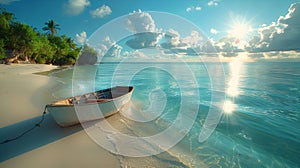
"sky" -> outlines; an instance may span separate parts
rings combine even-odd
[[[121,0],[107,0],[103,1],[89,0],[0,0],[0,4],[8,11],[14,13],[17,20],[30,25],[40,30],[44,27],[44,23],[51,19],[60,25],[59,34],[65,34],[73,38],[79,45],[85,43],[100,28],[108,24],[117,20],[122,16],[126,15],[124,27],[133,34],[137,33],[148,32],[143,34],[136,35],[132,38],[128,38],[127,41],[123,42],[123,46],[116,44],[117,39],[113,39],[110,33],[102,39],[103,44],[98,46],[98,52],[104,54],[113,46],[110,52],[111,55],[126,54],[142,56],[141,48],[157,46],[166,50],[174,55],[195,55],[195,51],[198,53],[213,53],[217,52],[223,59],[242,56],[254,60],[265,58],[263,59],[290,58],[300,58],[300,2],[292,0],[246,0],[242,1],[238,0],[161,0],[141,1],[133,0],[129,1]],[[180,17],[177,19],[172,18],[173,22],[179,21],[178,26],[168,27],[169,21],[163,22],[160,16],[155,16],[155,11]],[[182,20],[186,20],[185,24],[195,26],[202,32],[196,31],[184,32],[175,28],[183,29]],[[208,48],[213,48],[214,52]]]

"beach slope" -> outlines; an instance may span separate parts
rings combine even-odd
[[[31,65],[19,64],[17,65],[0,65],[0,105],[1,109],[0,126],[2,130],[9,130],[9,127],[17,127],[32,118],[36,118],[42,114],[45,105],[53,101],[50,91],[57,83],[54,79],[47,76],[34,74],[33,73],[48,71],[57,68],[56,66],[46,65]],[[112,154],[101,148],[89,138],[83,130],[72,134],[57,140],[51,142],[45,145],[24,153],[18,155],[0,163],[0,167],[12,168],[17,167],[91,167],[119,167],[119,161]],[[27,141],[30,137],[35,135],[38,130],[29,134],[14,142],[9,142],[13,145],[5,144],[4,149],[9,149],[9,145],[13,148],[17,143],[20,148],[13,151],[26,151],[28,147],[23,140]],[[8,133],[1,131],[1,139],[5,138],[4,135],[12,135],[13,133]],[[12,154],[12,151],[2,151],[0,155]],[[61,133],[68,132],[68,130],[62,130]],[[49,129],[42,126],[40,129]],[[60,136],[62,135],[54,135],[51,137]],[[52,127],[55,129],[61,129],[57,127]],[[14,137],[6,137],[10,139]]]

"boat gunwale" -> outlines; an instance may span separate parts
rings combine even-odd
[[[133,92],[134,88],[133,86],[116,86],[114,87],[102,90],[94,91],[96,92],[91,92],[75,96],[66,98],[58,101],[53,102],[53,103],[49,104],[45,105],[48,107],[72,107],[76,105],[77,106],[84,106],[97,104],[101,104],[110,102],[118,98],[120,98],[129,94]],[[100,91],[104,91],[102,92],[106,91],[114,89],[112,88],[116,88],[118,87],[127,87],[131,89],[130,91],[120,96],[116,97],[112,99],[97,99],[100,100],[105,100],[107,101],[99,102],[86,103],[76,104],[59,104],[55,105],[54,103],[56,102],[62,101],[68,99],[73,98],[78,96],[82,96],[82,95],[94,93]]]

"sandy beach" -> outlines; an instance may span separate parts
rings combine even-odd
[[[48,71],[57,68],[57,66],[45,65],[31,65],[21,64],[19,65],[0,65],[0,92],[1,116],[0,127],[4,127],[23,120],[37,116],[41,115],[44,107],[47,103],[51,102],[51,96],[48,89],[54,85],[55,81],[51,80],[46,76],[32,74],[37,72]]]
[[[16,124],[21,121],[36,117],[41,115],[46,104],[54,101],[49,92],[51,87],[55,85],[56,81],[52,80],[47,76],[32,74],[39,72],[48,71],[57,68],[56,66],[46,65],[0,65],[0,96],[1,115],[0,124],[1,130],[7,126]],[[113,155],[101,148],[86,135],[84,131],[80,131],[71,135],[30,151],[11,158],[0,163],[0,167],[12,168],[15,167],[77,167],[119,167],[119,162]],[[6,133],[1,131],[1,137],[5,137]],[[6,155],[2,151],[0,155]],[[19,140],[22,144],[22,139]]]
[[[94,142],[79,125],[71,128],[59,128],[49,114],[47,114],[44,122],[41,127],[18,140],[0,146],[3,152],[0,155],[0,167],[10,168],[27,167],[33,168],[38,167],[50,168],[69,167],[75,168],[84,167],[108,167],[110,168],[119,167],[187,167],[178,158],[171,155],[167,151],[158,155],[139,158],[126,157],[113,154],[109,152]],[[47,76],[34,74],[33,73],[48,71],[57,68],[56,66],[44,65],[0,65],[0,91],[1,95],[0,100],[1,109],[0,136],[1,141],[5,139],[14,137],[27,127],[31,127],[41,115],[46,104],[51,103],[54,99],[50,92],[52,88],[56,86],[58,82],[53,78]],[[126,120],[122,115],[116,114],[106,119],[113,126],[124,133],[132,131],[126,127],[130,124],[130,120]],[[127,122],[125,125],[124,120]]]

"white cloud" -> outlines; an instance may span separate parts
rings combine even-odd
[[[192,31],[190,35],[182,39],[182,42],[188,44],[189,46],[190,47],[194,49],[195,49],[202,45],[204,41],[204,37],[201,35],[200,35],[198,31]]]
[[[165,33],[165,37],[168,43],[169,43],[173,46],[178,46],[180,43],[180,34],[176,31],[172,29],[170,29]]]
[[[85,31],[81,32],[80,34],[76,34],[76,40],[78,44],[84,44],[85,43],[87,39],[87,35]]]
[[[199,6],[190,6],[192,7],[188,7],[186,8],[186,12],[190,12],[194,10],[199,11],[203,9]]]
[[[165,34],[165,38],[166,42],[162,43],[160,46],[165,49],[169,50],[170,51],[165,51],[165,53],[170,53],[172,54],[180,52],[182,53],[186,52],[187,48],[189,47],[188,44],[184,43],[180,37],[180,34],[176,31],[172,29],[169,29]]]
[[[4,4],[7,5],[13,2],[20,1],[18,0],[0,0],[0,4]]]
[[[143,12],[139,10],[128,14],[128,15],[125,21],[125,26],[129,31],[133,33],[133,35],[130,40],[129,40],[125,43],[130,47],[134,49],[138,49],[156,46],[158,42],[162,36],[159,30],[156,28],[155,23],[152,17],[149,13]]]
[[[299,19],[300,21],[300,4],[299,2],[291,5],[289,9],[287,14],[284,16],[280,16],[277,21],[278,22],[274,22],[269,25],[262,25],[258,30],[259,36],[254,36],[247,47],[248,51],[269,51],[292,50],[300,50],[300,33],[299,29],[300,25]]]
[[[148,58],[148,57],[145,53],[138,50],[135,50],[130,52],[126,51],[124,52],[123,56],[129,58]]]
[[[193,10],[191,9],[193,8],[189,7],[185,9],[187,10],[185,11],[189,12]]]
[[[90,1],[88,0],[69,0],[67,4],[65,5],[66,7],[66,12],[71,15],[77,15],[83,12],[85,7],[90,5]]]
[[[125,27],[130,31],[133,33],[151,32],[157,32],[157,30],[154,21],[152,17],[149,13],[143,12],[140,10],[139,10],[128,14],[127,18],[125,22]]]
[[[196,9],[194,10],[200,11],[202,8],[199,6],[198,6],[194,8]]]
[[[101,7],[97,8],[97,9],[90,12],[93,17],[96,18],[104,18],[104,17],[109,15],[113,12],[112,11],[110,7],[106,5],[102,5]]]
[[[166,42],[162,43],[161,46],[162,48],[166,49],[165,53],[168,54],[190,55],[197,55],[204,49],[207,51],[212,51],[210,47],[213,45],[208,44],[205,38],[200,33],[196,31],[192,31],[191,34],[183,38],[180,38],[180,34],[176,31],[172,29],[169,29],[165,34],[165,38]]]
[[[120,52],[121,54],[122,47],[117,44],[116,43],[115,41],[111,40],[109,36],[107,36],[99,43],[101,44],[96,44],[98,45],[94,47],[98,53],[99,56],[102,57],[104,56],[109,57],[114,57],[119,58],[120,56]]]
[[[224,57],[231,57],[238,56],[238,53],[243,52],[244,52],[244,47],[246,42],[239,42],[235,37],[229,36],[225,36],[227,37],[223,37],[216,42],[213,42],[212,44],[215,50],[212,50],[218,52]]]
[[[218,34],[218,31],[216,29],[212,28],[210,29],[210,33],[214,34]]]
[[[219,0],[212,0],[208,2],[207,5],[210,6],[217,6],[219,4]]]
[[[235,40],[235,38],[233,37],[224,37],[220,39],[215,45],[215,47],[216,47],[218,51],[225,52],[234,52],[235,50],[235,48],[233,44],[234,44]]]

